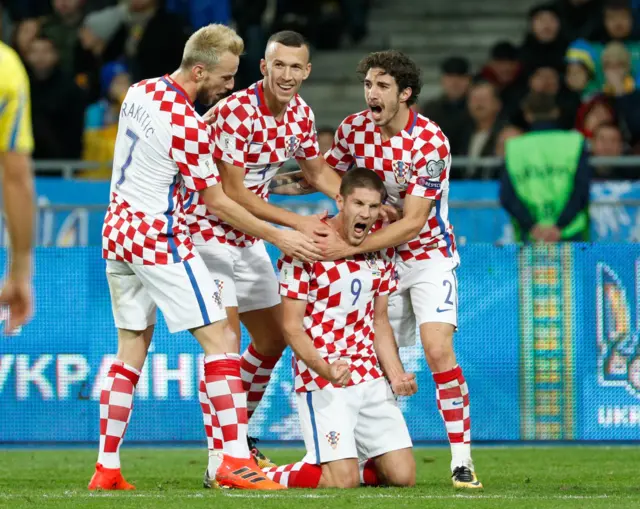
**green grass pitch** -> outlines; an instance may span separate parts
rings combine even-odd
[[[83,449],[35,450],[0,450],[0,508],[90,508],[144,509],[148,508],[295,509],[323,509],[480,508],[640,508],[640,483],[635,471],[640,462],[640,447],[554,447],[474,448],[474,458],[478,475],[486,488],[481,492],[455,492],[448,477],[449,453],[446,448],[419,448],[415,450],[418,472],[418,485],[412,489],[366,488],[351,490],[292,490],[274,493],[202,490],[201,480],[206,460],[206,450],[184,449],[123,448],[122,455],[125,478],[137,486],[136,492],[112,492],[90,493],[86,489],[96,458],[96,451]],[[281,464],[300,460],[303,451],[292,449],[267,450],[273,460]]]

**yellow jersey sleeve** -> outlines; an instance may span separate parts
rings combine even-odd
[[[10,47],[0,42],[0,74],[2,78],[0,82],[0,153],[11,152],[31,153],[33,149],[33,139],[31,117],[30,94],[28,76],[18,56]]]

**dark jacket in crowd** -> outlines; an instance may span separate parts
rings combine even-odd
[[[75,84],[74,80],[60,69],[56,69],[49,78],[41,80],[30,75],[31,102],[34,138],[35,147],[33,155],[35,159],[81,159],[82,145],[84,114],[86,103],[84,92]]]

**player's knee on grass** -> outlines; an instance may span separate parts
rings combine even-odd
[[[415,486],[416,470],[416,466],[412,448],[401,449],[387,453],[375,458],[375,467],[381,484],[389,486],[404,487],[411,487]]]
[[[333,488],[348,489],[360,487],[360,478],[358,466],[358,462],[355,458],[342,460],[326,463],[322,465],[322,475],[318,487],[321,488]]]
[[[150,345],[154,329],[154,325],[150,325],[146,330],[137,331],[122,329],[118,329],[118,346],[117,359],[134,368],[141,370],[147,355],[148,350]]]
[[[448,370],[454,367],[456,363],[455,354],[453,348],[453,338],[454,326],[446,323],[425,323],[420,326],[420,333],[426,358],[432,372],[439,372]]]
[[[226,353],[237,353],[237,339],[226,319],[224,319],[190,331],[201,345],[206,355]]]

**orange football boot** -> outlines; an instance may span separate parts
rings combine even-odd
[[[88,490],[135,490],[135,487],[127,482],[123,477],[119,468],[117,469],[110,469],[106,468],[101,464],[97,462],[95,472],[92,477],[88,486]]]
[[[225,454],[223,460],[216,473],[216,481],[220,487],[232,488],[250,490],[283,490],[287,488],[267,478],[261,470],[257,466],[253,458],[235,458]]]

